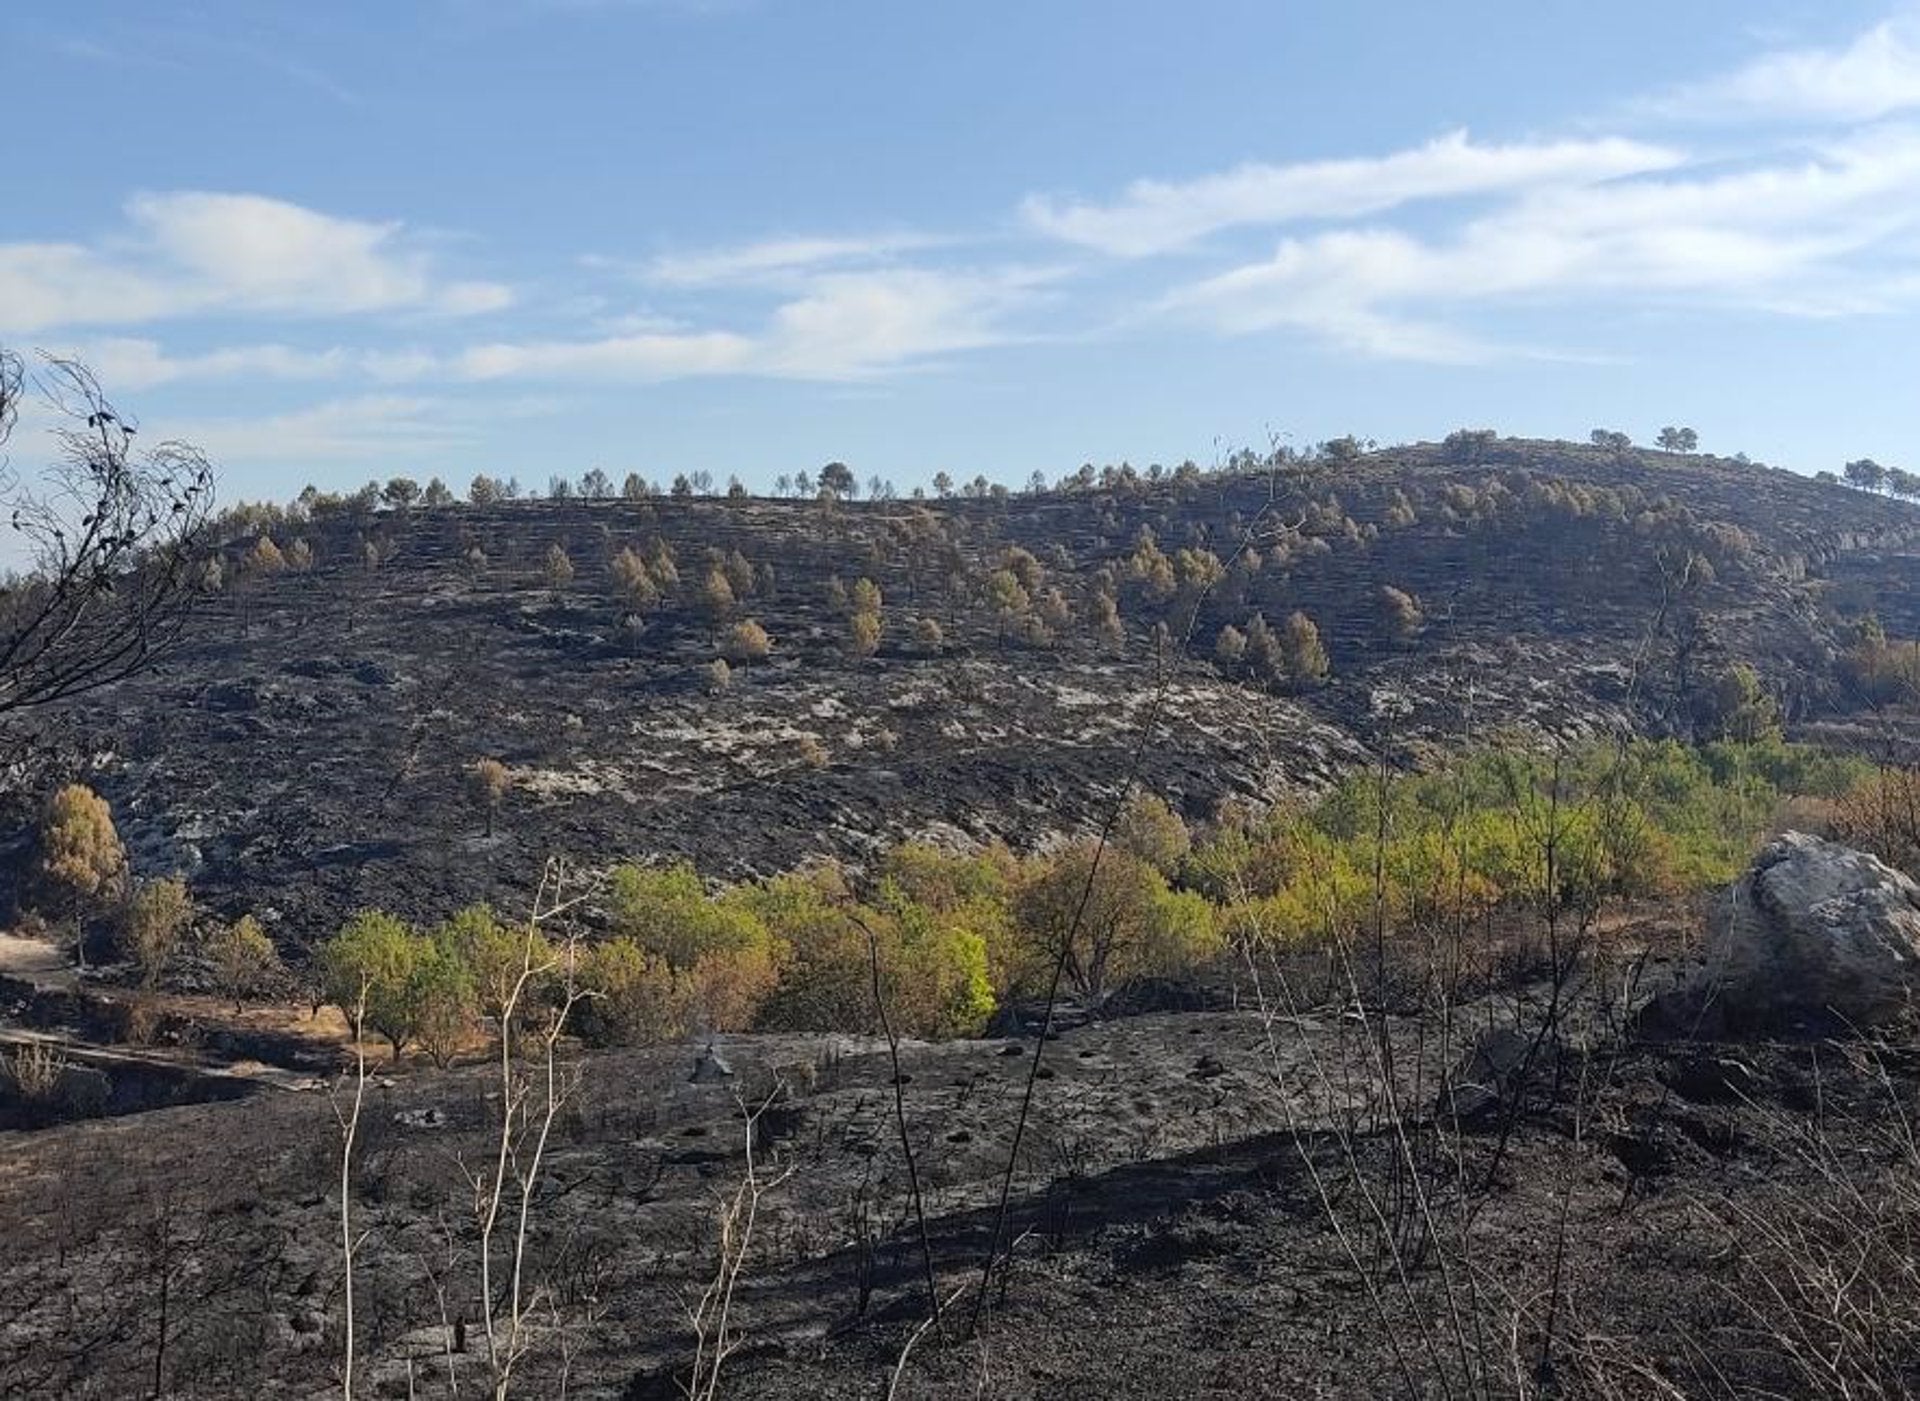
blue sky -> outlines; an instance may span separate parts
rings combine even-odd
[[[228,500],[380,478],[637,471],[737,473],[752,485],[837,457],[906,486],[941,470],[1013,481],[1125,458],[1141,465],[1349,432],[1399,442],[1474,424],[1549,437],[1690,423],[1708,447],[1814,471],[1860,455],[1911,463],[1920,410],[1912,382],[1920,307],[1920,8],[1830,0],[1405,3],[800,3],[796,0],[338,0],[328,3],[11,0],[0,23],[0,76],[11,132],[0,214],[0,345],[84,354],[152,435],[193,437],[220,460]],[[36,453],[31,420],[11,449],[18,466]]]

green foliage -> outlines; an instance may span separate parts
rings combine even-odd
[[[1780,734],[1780,717],[1777,705],[1764,689],[1754,668],[1738,663],[1721,674],[1709,692],[1705,718],[1714,737],[1743,743],[1752,743],[1778,738]]]
[[[143,984],[150,987],[156,983],[178,949],[193,915],[193,902],[184,882],[176,877],[142,883],[128,902],[123,929],[124,951],[138,966]]]
[[[557,964],[557,954],[543,934],[528,924],[513,925],[501,922],[488,904],[476,903],[459,911],[435,930],[432,942],[464,963],[472,989],[474,1010],[501,1023],[511,1000],[524,1004],[528,985]]]
[[[744,1030],[752,1025],[779,978],[787,951],[745,900],[710,898],[691,864],[681,863],[666,868],[619,867],[610,878],[608,912],[615,935],[630,940],[642,953],[662,959],[673,974],[684,981],[689,1013],[707,1030]]]
[[[396,1062],[419,1025],[421,1010],[415,976],[425,944],[400,919],[380,911],[368,910],[355,914],[321,950],[320,962],[326,998],[344,1011],[358,1036],[369,1026],[390,1042]]]
[[[1553,754],[1506,746],[1466,755],[1426,773],[1357,773],[1307,807],[1225,812],[1197,843],[1165,801],[1142,793],[1125,804],[1103,849],[1088,841],[1021,859],[999,846],[961,853],[909,842],[882,855],[862,888],[830,862],[713,892],[690,864],[613,870],[603,903],[610,934],[582,954],[573,1029],[592,1044],[646,1044],[701,1030],[880,1031],[925,1038],[979,1034],[1002,999],[1044,992],[1060,958],[1074,994],[1095,1004],[1132,979],[1193,977],[1240,943],[1289,945],[1452,931],[1470,939],[1498,913],[1590,925],[1606,903],[1694,890],[1733,878],[1789,800],[1818,803],[1878,832],[1889,803],[1859,762],[1770,739],[1752,743],[1643,742]],[[516,988],[528,1008],[545,1008],[563,956],[536,933],[474,905],[423,936],[378,911],[359,914],[320,953],[330,997],[351,1012],[365,989],[367,1023],[400,1049],[414,1040],[443,1062],[463,1045],[479,1015],[499,1021]]]
[[[83,784],[69,784],[57,791],[43,816],[40,835],[39,876],[56,900],[80,912],[100,901],[112,898],[126,878],[126,856],[105,800]]]
[[[275,948],[256,918],[249,913],[231,925],[219,925],[207,937],[203,951],[213,966],[221,991],[232,998],[237,1015],[245,998],[258,992],[279,967],[279,959]]]
[[[575,1026],[588,1045],[644,1045],[675,1039],[685,1031],[685,980],[677,978],[663,957],[649,953],[631,938],[618,937],[595,944],[588,952],[581,970],[581,982],[589,995],[576,1010]]]
[[[1065,969],[1076,991],[1089,1002],[1098,1003],[1114,986],[1136,976],[1174,976],[1191,971],[1219,948],[1210,904],[1194,892],[1174,892],[1160,871],[1121,848],[1080,842],[1049,861],[1038,863],[1017,890],[1012,914],[1025,957],[1015,979],[1030,991],[1043,984],[1035,975],[1065,953]]]
[[[472,968],[451,936],[438,935],[416,940],[407,996],[412,1008],[415,1035],[432,1062],[443,1068],[450,1064],[471,1031],[479,999]]]

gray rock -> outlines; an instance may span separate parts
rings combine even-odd
[[[1519,1089],[1521,1079],[1532,1063],[1542,1060],[1550,1048],[1539,1043],[1539,1039],[1513,1027],[1495,1027],[1482,1034],[1442,1090],[1435,1107],[1436,1115],[1464,1127],[1481,1127],[1496,1122]]]
[[[1744,876],[1719,897],[1710,922],[1708,964],[1693,992],[1711,1005],[1726,1026],[1758,1028],[1827,1016],[1858,1027],[1882,1023],[1908,1006],[1920,968],[1920,884],[1871,855],[1803,833],[1789,832],[1767,845]]]

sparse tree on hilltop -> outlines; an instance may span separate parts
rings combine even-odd
[[[819,472],[819,487],[821,492],[836,499],[850,499],[857,495],[858,485],[853,472],[845,463],[835,461],[825,465]]]
[[[380,492],[381,498],[387,505],[397,510],[403,511],[411,507],[420,497],[421,489],[418,483],[410,478],[396,476],[388,481]]]
[[[1845,464],[1844,475],[1848,483],[1863,490],[1878,491],[1883,489],[1887,481],[1888,470],[1872,458],[1862,458]]]
[[[1671,453],[1686,454],[1696,451],[1698,444],[1698,433],[1690,427],[1667,426],[1662,428],[1656,438],[1656,445],[1663,451]]]

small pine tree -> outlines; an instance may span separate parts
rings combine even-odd
[[[484,817],[484,835],[489,838],[493,837],[495,816],[500,807],[511,784],[511,775],[506,765],[497,759],[484,756],[474,764],[468,774],[469,795]]]
[[[754,619],[744,619],[734,625],[728,632],[723,650],[726,658],[737,663],[762,660],[769,654],[772,642],[765,629]]]
[[[1417,599],[1407,592],[1392,586],[1383,586],[1378,593],[1379,609],[1383,628],[1389,640],[1395,642],[1407,642],[1417,635],[1424,623],[1424,615]]]
[[[221,991],[233,999],[235,1014],[240,1013],[245,998],[258,992],[279,967],[279,959],[272,943],[255,917],[249,913],[235,923],[217,927],[207,939],[204,951],[213,968]]]
[[[1297,611],[1288,616],[1280,640],[1281,660],[1285,676],[1296,685],[1312,684],[1325,678],[1329,669],[1328,655],[1320,639],[1317,627],[1305,613]]]
[[[701,611],[711,622],[718,623],[724,621],[736,605],[736,596],[726,574],[721,568],[715,567],[709,571],[701,588],[698,601]]]
[[[57,791],[42,818],[38,875],[58,907],[75,921],[76,954],[81,966],[85,966],[84,927],[87,916],[117,898],[126,881],[126,853],[116,831],[106,801],[85,785],[70,784]]]
[[[557,590],[566,588],[574,579],[574,567],[566,549],[557,542],[549,546],[544,559],[544,577],[549,588]]]
[[[143,987],[151,988],[157,983],[177,951],[193,914],[193,904],[185,883],[176,877],[143,883],[129,900],[124,921],[122,943],[124,952],[138,966]]]

